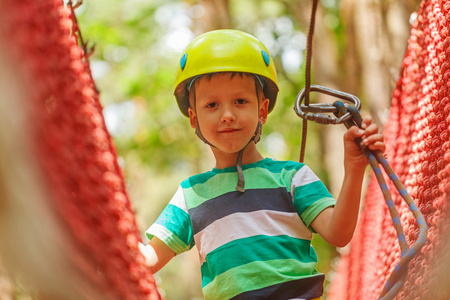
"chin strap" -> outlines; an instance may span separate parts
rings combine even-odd
[[[257,127],[255,131],[255,135],[252,138],[242,150],[240,150],[237,158],[236,167],[238,175],[238,182],[236,187],[234,188],[238,191],[242,193],[245,192],[245,180],[242,168],[242,160],[244,152],[246,148],[252,141],[256,144],[259,142],[261,134],[262,134],[262,123],[260,122],[259,121]]]
[[[244,152],[247,147],[252,141],[256,144],[259,142],[261,134],[262,134],[262,128],[263,124],[260,122],[258,122],[257,127],[255,131],[255,134],[246,145],[244,148],[239,151],[236,163],[236,167],[238,176],[238,180],[237,185],[235,189],[240,192],[245,192],[245,180],[242,168],[242,160]],[[206,140],[201,132],[200,128],[198,126],[195,131],[195,133],[201,141],[212,147],[217,148]]]
[[[198,138],[206,144],[215,148],[218,148],[216,147],[207,141],[205,137],[203,135],[201,131],[199,125],[195,130],[195,134],[196,134]]]

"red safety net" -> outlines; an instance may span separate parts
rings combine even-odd
[[[13,57],[26,74],[29,84],[26,88],[31,96],[28,100],[29,108],[29,129],[36,158],[39,162],[44,180],[50,193],[52,205],[59,216],[61,226],[67,231],[67,240],[76,244],[76,251],[70,255],[75,264],[102,295],[109,299],[160,299],[152,274],[144,264],[144,258],[138,250],[138,243],[141,239],[125,188],[123,176],[117,162],[117,154],[106,128],[99,100],[84,51],[78,44],[78,30],[72,11],[64,6],[63,0],[1,0],[0,5],[0,29]]]
[[[413,25],[401,71],[401,76],[393,93],[392,105],[389,120],[385,128],[384,134],[387,147],[386,154],[389,162],[422,212],[429,227],[428,240],[422,250],[411,262],[408,277],[404,287],[397,297],[399,299],[450,299],[449,288],[443,282],[437,283],[448,270],[450,261],[441,254],[450,252],[448,240],[449,236],[450,163],[450,1],[430,0],[421,2],[417,19]],[[400,251],[395,230],[382,194],[374,175],[370,182],[356,233],[351,243],[349,252],[342,257],[328,293],[329,299],[378,299],[387,279],[400,258]],[[410,246],[418,237],[418,228],[414,217],[400,197],[392,183],[389,187],[392,194],[404,228],[405,234]]]

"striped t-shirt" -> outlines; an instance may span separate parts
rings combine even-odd
[[[197,246],[200,258],[202,279],[202,288],[205,299],[310,299],[320,297],[323,292],[324,275],[316,271],[317,257],[311,245],[312,233],[311,223],[322,210],[335,204],[335,201],[321,181],[305,164],[289,161],[277,161],[267,158],[257,162],[243,166],[246,192],[242,193],[235,190],[237,179],[236,167],[214,170],[193,176],[183,181],[172,199],[153,225],[145,232],[149,238],[156,236],[163,241],[178,254]]]

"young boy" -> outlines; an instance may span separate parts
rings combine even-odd
[[[189,117],[191,126],[200,138],[210,146],[216,161],[215,167],[211,171],[193,176],[182,182],[173,198],[156,221],[146,232],[151,242],[146,246],[141,248],[152,271],[157,272],[174,256],[197,246],[200,258],[202,278],[202,288],[205,299],[314,299],[322,297],[324,276],[316,270],[317,257],[311,245],[312,233],[316,232],[332,245],[343,248],[351,240],[357,221],[363,176],[367,161],[354,139],[362,138],[365,145],[371,149],[384,151],[385,147],[376,125],[371,123],[371,117],[364,118],[363,130],[352,126],[344,136],[345,158],[344,166],[345,176],[339,197],[336,202],[318,177],[304,164],[290,161],[278,161],[263,157],[256,147],[262,127],[275,104],[278,90],[275,66],[264,45],[252,36],[236,30],[219,30],[206,33],[193,40],[181,58],[176,80],[175,95],[182,113]]]

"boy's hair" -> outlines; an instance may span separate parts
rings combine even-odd
[[[195,83],[199,81],[200,80],[208,80],[208,81],[217,76],[225,74],[231,74],[231,78],[234,78],[235,76],[239,76],[242,78],[245,76],[253,77],[253,78],[255,82],[255,86],[256,92],[258,99],[260,102],[265,99],[265,97],[263,87],[263,82],[260,81],[262,80],[256,76],[259,76],[254,74],[243,72],[216,72],[214,73],[209,73],[201,75],[196,78],[190,82],[188,87],[189,95],[189,106],[195,110],[194,103],[194,96],[192,92],[191,91],[195,90]]]

